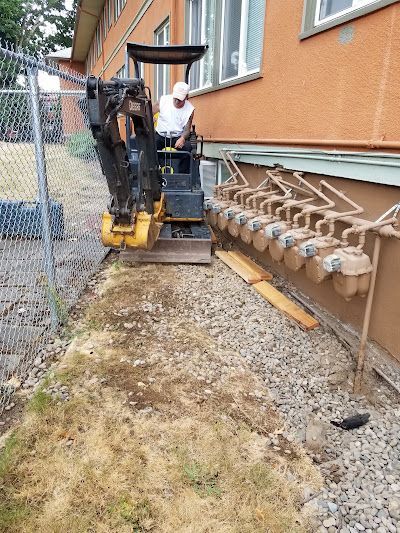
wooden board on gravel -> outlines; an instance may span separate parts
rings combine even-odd
[[[221,250],[216,250],[215,255],[220,259],[235,272],[247,283],[252,284],[258,283],[262,281],[260,276],[249,270],[249,268],[240,263],[231,255],[227,252]]]
[[[281,311],[287,316],[297,322],[297,323],[303,330],[308,331],[314,329],[319,326],[319,322],[271,285],[267,281],[262,281],[253,285],[258,293],[275,307]]]
[[[256,275],[260,277],[261,280],[269,281],[273,278],[272,274],[263,269],[262,267],[257,264],[249,257],[239,251],[229,251],[228,254],[244,266],[249,270]]]
[[[212,244],[218,244],[218,239],[213,230],[210,225],[209,227],[208,225],[211,237],[211,240]]]

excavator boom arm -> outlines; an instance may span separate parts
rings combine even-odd
[[[97,142],[97,146],[103,172],[106,178],[111,197],[109,212],[114,218],[115,224],[131,224],[134,212],[145,211],[149,214],[154,213],[154,201],[159,201],[161,194],[161,179],[157,155],[151,101],[146,92],[143,81],[138,79],[122,79],[114,78],[110,81],[105,82],[93,76],[89,76],[87,84],[87,94],[89,121],[92,133]],[[130,168],[124,141],[121,138],[118,125],[118,113],[126,115],[133,123],[139,155],[138,175],[134,176]]]

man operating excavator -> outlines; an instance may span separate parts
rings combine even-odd
[[[162,96],[152,107],[154,116],[158,113],[156,129],[155,127],[157,149],[161,150],[166,148],[170,148],[191,152],[192,148],[189,140],[194,112],[194,107],[188,100],[189,85],[184,82],[178,82],[174,85],[172,94]],[[179,169],[181,173],[190,173],[190,157],[188,153],[186,156],[180,158]]]

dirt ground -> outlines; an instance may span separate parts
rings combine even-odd
[[[18,425],[3,437],[0,458],[0,530],[6,532],[194,532],[305,532],[313,529],[310,507],[303,500],[321,488],[321,476],[300,447],[282,437],[283,425],[262,383],[239,354],[218,345],[200,325],[189,320],[180,293],[179,272],[175,266],[125,265],[113,260],[100,274],[98,283],[86,306],[72,317],[70,327],[64,332],[73,338],[65,355],[53,368],[44,382],[28,401]],[[270,436],[279,437],[279,446],[271,446]]]

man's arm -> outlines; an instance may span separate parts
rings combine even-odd
[[[194,111],[193,111],[182,133],[182,134],[176,142],[174,147],[179,149],[182,148],[185,142],[185,141],[189,139],[194,113]]]
[[[159,100],[155,102],[152,106],[152,110],[153,116],[157,113],[159,113],[160,109],[160,105]]]

